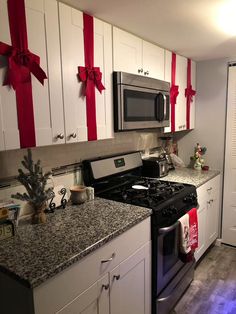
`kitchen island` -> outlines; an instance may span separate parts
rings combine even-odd
[[[0,243],[0,289],[3,301],[1,307],[4,314],[55,313],[79,295],[91,285],[97,283],[96,287],[100,286],[97,282],[101,277],[106,281],[108,277],[108,272],[150,241],[150,220],[151,210],[141,207],[120,203],[99,198],[77,206],[67,206],[67,208],[48,215],[46,224],[37,225],[26,225],[18,227],[15,237]],[[14,293],[15,303],[10,303],[10,297]],[[50,283],[55,287],[51,290]],[[80,278],[86,274],[85,278]],[[139,233],[141,238],[138,238]]]

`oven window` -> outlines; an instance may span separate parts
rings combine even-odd
[[[179,260],[178,255],[178,246],[179,244],[178,228],[175,229],[169,232],[164,236],[163,241],[163,274],[166,274],[178,261]]]
[[[132,90],[126,90],[128,89],[124,90],[124,120],[127,121],[153,121],[157,120],[156,115],[157,117],[156,106],[156,100],[157,94],[153,93],[136,91]]]

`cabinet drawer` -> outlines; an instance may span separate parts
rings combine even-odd
[[[205,199],[206,200],[211,198],[212,199],[217,199],[219,195],[220,177],[220,175],[217,175],[217,176],[207,182],[198,188],[197,189],[198,199],[201,200]]]
[[[77,296],[108,272],[146,243],[151,240],[150,231],[150,217],[149,217],[111,241],[87,256],[79,262],[74,264],[54,277],[50,279],[35,289],[34,292],[35,314],[51,314],[56,312],[61,309],[64,305],[69,303]],[[108,262],[101,262],[106,260]]]

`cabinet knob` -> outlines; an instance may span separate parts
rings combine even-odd
[[[139,70],[138,68],[138,73],[142,73],[143,71],[143,69],[141,67]]]
[[[207,189],[208,192],[212,190],[212,187],[211,187]]]
[[[120,275],[114,275],[113,278],[113,280],[119,280],[120,279]]]
[[[115,256],[115,253],[113,253],[111,257],[109,259],[103,260],[102,259],[101,263],[106,263],[112,261]]]
[[[103,289],[108,290],[109,288],[109,284],[103,284],[102,287],[102,291]]]
[[[64,134],[63,133],[59,133],[56,137],[58,139],[64,139]]]
[[[75,132],[71,134],[68,136],[71,138],[76,138],[76,136],[77,136]]]
[[[149,75],[149,71],[145,71],[144,74],[145,75]]]

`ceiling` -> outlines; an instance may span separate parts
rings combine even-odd
[[[236,56],[236,0],[96,0],[61,0],[87,13],[110,23],[165,48],[187,57],[191,58],[196,61]]]

